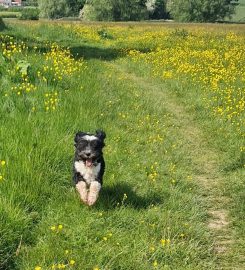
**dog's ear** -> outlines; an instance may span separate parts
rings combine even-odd
[[[80,132],[77,132],[74,139],[75,143],[75,147],[76,145],[82,137],[86,135],[86,133],[84,132],[78,131]]]
[[[105,141],[104,140],[106,137],[106,133],[104,131],[100,130],[96,130],[96,135],[101,141]]]

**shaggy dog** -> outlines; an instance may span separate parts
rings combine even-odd
[[[90,206],[94,204],[99,196],[99,192],[101,188],[103,180],[103,176],[105,168],[105,164],[102,150],[105,145],[104,140],[106,136],[105,131],[97,130],[95,134],[92,134],[79,131],[75,136],[75,155],[73,167],[74,177],[74,181],[77,189],[80,195],[81,200],[86,204]]]

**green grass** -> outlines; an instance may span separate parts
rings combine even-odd
[[[18,12],[12,12],[4,11],[0,11],[0,17],[5,18],[16,18],[20,17],[20,14],[22,13]]]
[[[216,172],[206,172],[204,164],[215,158],[209,153],[218,153],[217,164],[223,166],[229,157],[219,149],[221,141],[224,146],[226,140],[220,134],[210,135],[220,123],[207,117],[204,109],[198,111],[194,108],[200,101],[192,88],[192,98],[186,93],[179,93],[182,89],[177,81],[166,83],[150,77],[149,67],[136,65],[123,55],[120,47],[114,48],[82,41],[71,33],[62,33],[60,28],[54,28],[52,33],[48,27],[28,29],[20,27],[9,29],[5,32],[28,44],[30,50],[24,50],[22,54],[17,54],[10,60],[3,57],[0,67],[1,84],[0,115],[0,159],[7,162],[0,167],[0,174],[5,177],[0,183],[0,269],[13,270],[21,269],[30,270],[38,266],[49,270],[53,264],[67,264],[66,269],[91,269],[95,268],[115,270],[146,269],[221,269],[230,263],[235,266],[237,257],[244,247],[242,240],[229,257],[221,258],[214,250],[213,232],[208,229],[207,224],[209,219],[208,210],[210,202],[203,186],[198,181],[198,175],[213,176]],[[103,188],[97,204],[90,208],[81,204],[72,183],[71,169],[74,149],[73,140],[75,132],[79,130],[92,132],[99,128],[104,129],[107,134],[105,153],[106,169]],[[37,74],[47,63],[43,54],[50,49],[47,40],[54,41],[69,47],[78,60],[82,55],[86,61],[80,71],[65,75],[61,81],[53,81],[54,72],[48,71],[48,82],[38,79]],[[219,170],[218,175],[226,180],[220,191],[233,199],[229,207],[234,214],[232,217],[238,238],[244,234],[243,209],[242,199],[244,183],[242,179],[243,171],[235,169],[224,174]],[[23,80],[15,67],[20,59],[29,63],[28,77],[32,83],[38,87],[36,91],[19,95],[11,89]],[[58,92],[58,105],[55,111],[45,111],[45,94]],[[71,260],[76,261],[74,266],[68,265]],[[63,226],[62,230],[57,229],[58,224]]]

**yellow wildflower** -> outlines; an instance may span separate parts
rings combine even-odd
[[[151,246],[150,249],[151,252],[154,252],[155,251],[155,247]]]
[[[153,266],[156,268],[158,266],[158,262],[156,260],[153,262]]]
[[[1,164],[3,167],[6,163],[6,161],[2,160],[1,163]]]
[[[52,226],[49,228],[53,231],[57,230],[56,229],[56,226]]]
[[[163,246],[165,246],[166,242],[166,240],[165,239],[161,239],[160,241]]]

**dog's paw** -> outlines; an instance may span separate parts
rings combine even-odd
[[[86,185],[86,183],[81,181],[82,182],[80,182],[76,185],[76,189],[78,190],[80,197],[81,201],[86,204],[87,204],[88,197],[88,193]]]
[[[88,202],[87,195],[83,195],[85,196],[80,196],[81,202],[85,203],[83,204],[88,204]]]
[[[101,184],[99,182],[95,181],[93,183],[92,181],[90,188],[88,196],[88,205],[90,206],[94,205],[97,200],[98,196],[99,196],[99,192],[101,188]]]
[[[87,204],[90,206],[94,205],[97,200],[98,196],[98,195],[93,193],[89,193],[88,197]]]

